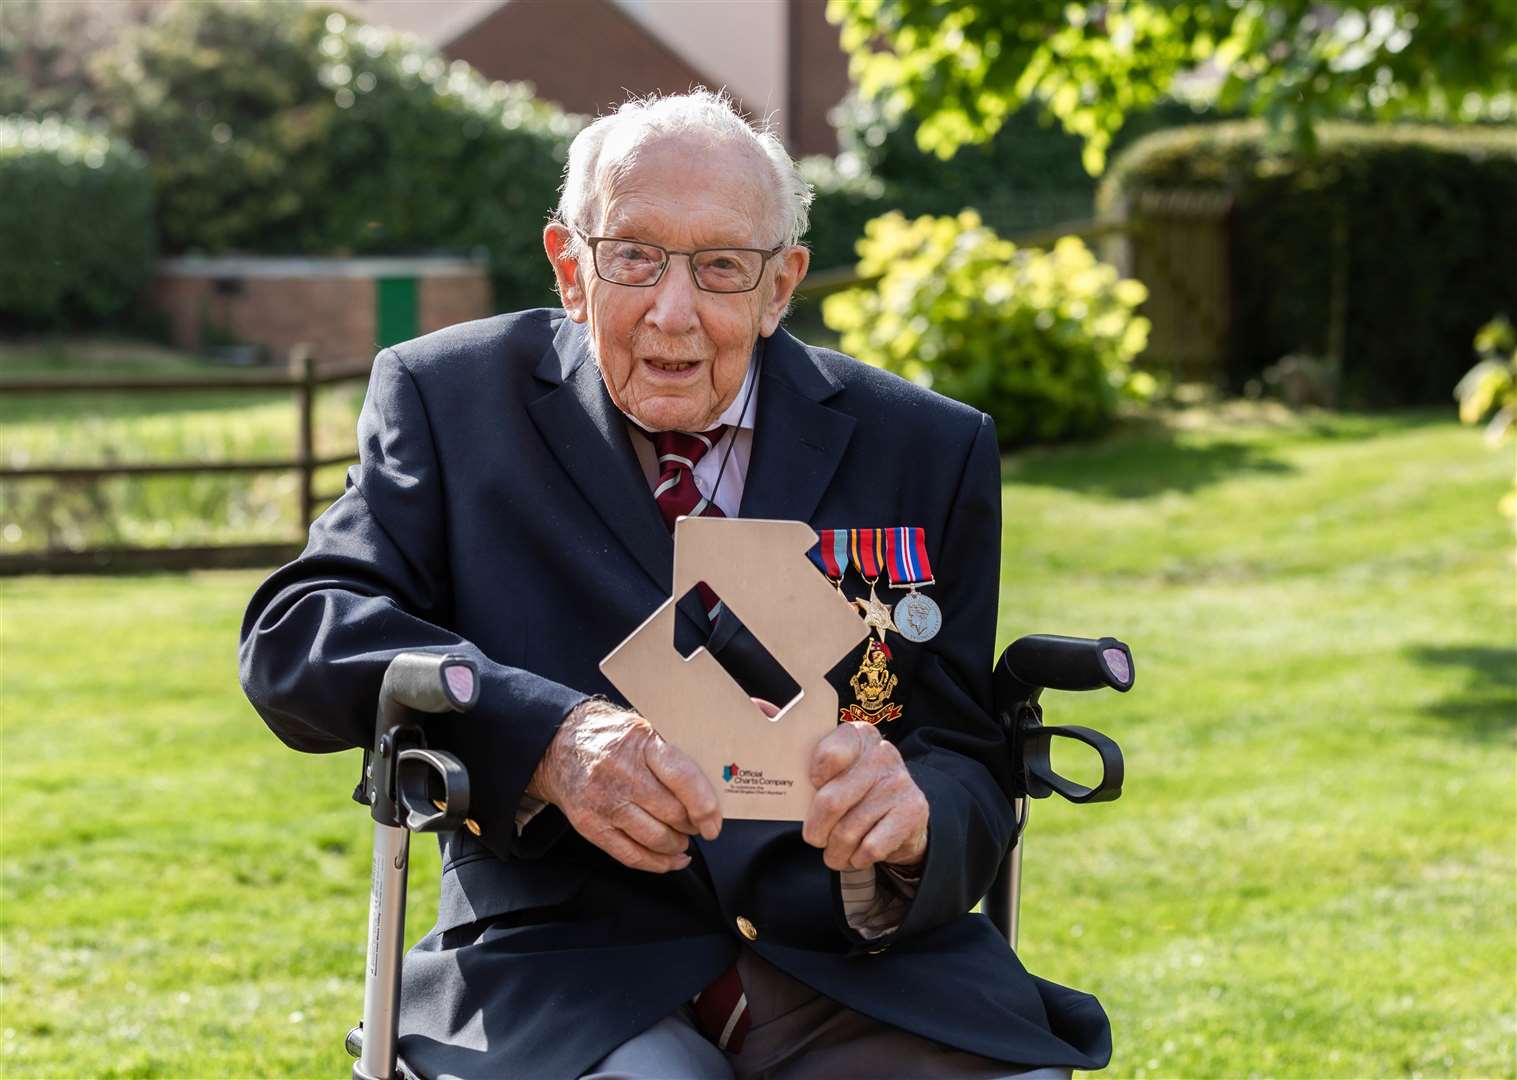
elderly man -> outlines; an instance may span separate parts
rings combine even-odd
[[[632,102],[583,130],[572,146],[560,205],[543,238],[564,306],[468,323],[380,352],[359,426],[360,456],[345,493],[312,527],[306,550],[253,597],[242,632],[242,684],[268,725],[293,748],[327,752],[365,744],[383,667],[399,651],[465,652],[479,664],[483,690],[472,714],[431,718],[428,737],[466,762],[474,779],[470,829],[444,836],[439,921],[406,959],[401,1054],[430,1076],[1001,1076],[1104,1067],[1110,1053],[1107,1020],[1094,998],[1029,976],[984,917],[969,914],[1012,836],[1007,749],[989,710],[1000,540],[997,442],[988,417],[840,355],[803,345],[779,327],[806,266],[807,187],[776,138],[753,130],[719,96],[702,93]],[[829,676],[854,711],[816,746],[811,778],[818,792],[804,824],[721,820],[711,783],[618,697],[596,664],[670,595],[673,520],[701,513],[802,521],[846,539],[890,528],[930,559],[942,626],[935,636],[885,627]],[[731,613],[691,595],[680,607],[684,650],[702,643],[756,700],[784,700],[786,678]],[[873,595],[874,585],[838,567],[848,596]]]

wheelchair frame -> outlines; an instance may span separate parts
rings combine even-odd
[[[479,681],[475,664],[464,656],[406,652],[392,659],[381,685],[373,745],[365,751],[362,777],[352,797],[369,807],[375,825],[362,1021],[346,1035],[345,1047],[355,1060],[353,1080],[390,1080],[413,1075],[397,1058],[397,1026],[411,832],[443,832],[465,827],[469,805],[468,771],[452,754],[428,748],[422,726],[423,713],[466,712],[478,701]],[[1013,760],[1021,763],[1020,796],[1015,799],[1016,827],[1011,844],[980,907],[1015,949],[1018,939],[1024,833],[1032,801],[1056,793],[1074,803],[1109,802],[1120,796],[1124,773],[1122,753],[1114,740],[1087,727],[1045,727],[1040,697],[1045,688],[1078,691],[1110,687],[1124,693],[1134,684],[1134,669],[1129,646],[1113,638],[1085,639],[1033,634],[1017,640],[1002,653],[994,672],[995,712],[1010,741]],[[1094,787],[1083,786],[1053,771],[1049,749],[1054,738],[1068,738],[1094,748],[1102,764],[1102,777]]]

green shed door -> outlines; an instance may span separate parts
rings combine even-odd
[[[415,277],[387,277],[375,279],[376,297],[376,339],[380,347],[386,347],[417,337],[417,281]]]

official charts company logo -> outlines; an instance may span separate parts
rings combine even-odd
[[[767,776],[762,769],[743,768],[735,763],[722,765],[722,779],[727,786],[724,790],[734,794],[751,795],[777,795],[794,786],[795,781],[790,778]]]

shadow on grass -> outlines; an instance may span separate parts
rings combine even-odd
[[[1466,684],[1457,692],[1427,708],[1428,715],[1444,721],[1458,734],[1481,741],[1510,741],[1517,736],[1517,649],[1508,647],[1460,645],[1450,646],[1423,645],[1409,648],[1406,655],[1412,662],[1429,667],[1457,667],[1465,669]]]
[[[1030,450],[1014,454],[1007,460],[1004,478],[1017,483],[1056,487],[1080,493],[1119,499],[1140,499],[1171,491],[1188,493],[1243,473],[1285,475],[1295,468],[1272,454],[1267,447],[1236,440],[1220,440],[1201,445],[1183,445],[1168,436],[1147,435],[1140,437],[1119,437],[1073,452],[1066,448],[1054,451]]]
[[[1240,474],[1288,476],[1297,469],[1279,454],[1284,447],[1303,442],[1386,439],[1449,422],[1448,410],[1425,409],[1380,413],[1342,413],[1318,410],[1293,412],[1275,403],[1228,402],[1191,410],[1153,410],[1127,417],[1108,437],[1082,446],[1034,447],[1011,451],[1005,462],[1006,479],[1019,483],[1046,486],[1115,499],[1140,499],[1168,492],[1190,493]],[[1244,438],[1230,433],[1246,430]]]

